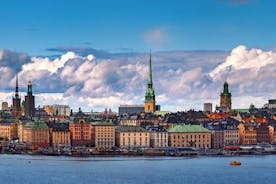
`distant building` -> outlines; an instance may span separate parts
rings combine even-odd
[[[16,83],[15,92],[15,96],[13,97],[13,101],[12,114],[17,117],[17,116],[21,116],[21,98],[19,96],[19,90],[18,79],[18,75],[16,75]]]
[[[63,146],[70,146],[71,144],[70,132],[69,128],[69,124],[67,123],[49,123],[48,126],[49,126],[50,138],[50,145],[54,147]]]
[[[8,102],[2,102],[2,110],[8,110],[9,109],[8,104]]]
[[[232,103],[231,100],[231,93],[229,91],[228,87],[228,83],[226,82],[225,81],[223,90],[220,96],[220,108],[224,110],[226,112],[230,112]]]
[[[28,82],[28,86],[27,95],[25,97],[24,112],[26,117],[33,117],[35,114],[35,98],[33,94],[32,93],[32,85],[31,81]]]
[[[92,144],[94,147],[101,148],[105,148],[103,149],[109,148],[113,148],[115,145],[115,125],[111,122],[93,122],[92,125]]]
[[[120,126],[118,127],[117,127],[115,132],[116,142],[116,146],[122,148],[131,148],[146,147],[150,147],[150,133],[143,128],[142,128],[138,126]]]
[[[155,111],[155,94],[153,86],[152,73],[152,72],[151,55],[150,53],[149,66],[149,74],[148,83],[145,95],[144,110],[144,112],[149,112],[154,113]]]
[[[206,112],[212,112],[212,103],[204,103],[203,107],[203,111]]]
[[[139,114],[143,112],[144,112],[144,105],[120,105],[119,108],[119,115],[128,114]]]
[[[268,103],[264,105],[264,109],[265,108],[271,109],[276,108],[276,99],[270,99],[269,101],[268,99]]]
[[[143,113],[145,112],[145,108],[144,105],[120,105],[119,108],[119,115],[121,116],[125,114],[138,114]],[[155,105],[155,111],[159,111],[161,110],[161,106],[159,105]]]
[[[211,131],[199,125],[176,125],[174,126],[168,130],[169,134],[169,146],[174,147],[185,147],[204,148],[211,148]]]
[[[71,112],[71,110],[69,106],[67,105],[47,105],[49,106],[44,106],[44,110],[51,116],[65,116],[69,117]]]

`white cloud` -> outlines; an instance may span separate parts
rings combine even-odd
[[[276,85],[275,83],[276,73],[275,52],[271,51],[263,51],[259,49],[248,49],[242,45],[232,50],[228,57],[226,52],[206,51],[181,51],[157,52],[152,54],[154,86],[156,94],[157,103],[162,104],[162,109],[174,110],[186,110],[191,108],[202,109],[203,102],[212,102],[214,106],[219,103],[219,97],[225,78],[229,83],[233,98],[233,107],[247,107],[252,103],[260,106],[265,103],[270,98],[275,98]],[[135,54],[131,55],[125,54],[109,54],[109,59],[96,57],[91,52],[85,58],[70,52],[55,59],[37,57],[33,57],[31,61],[26,64],[22,64],[22,69],[19,73],[20,91],[26,90],[27,80],[33,79],[33,89],[36,96],[36,101],[37,105],[55,104],[68,104],[76,110],[79,106],[86,110],[101,110],[107,107],[111,107],[115,111],[120,104],[142,104],[144,99],[144,93],[146,88],[148,72],[148,54]],[[8,91],[12,93],[14,89],[15,76],[15,72],[12,67],[0,65],[1,81],[10,81]],[[2,100],[6,99],[10,100],[10,96],[0,94]],[[0,85],[6,90],[7,84],[4,82]]]
[[[47,57],[46,58],[36,57],[32,57],[32,62],[30,63],[25,64],[22,66],[23,72],[30,71],[47,71],[51,73],[51,74],[56,73],[58,69],[64,67],[64,66],[67,61],[76,57],[75,53],[71,52],[67,52],[67,53],[61,56],[61,58],[58,58],[52,61]]]

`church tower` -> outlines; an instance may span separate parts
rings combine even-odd
[[[25,96],[25,104],[24,108],[25,116],[31,118],[29,117],[33,117],[35,113],[35,98],[32,93],[32,82],[30,81],[29,80],[28,85],[27,96]]]
[[[146,91],[145,95],[144,110],[146,112],[152,112],[152,114],[155,110],[155,93],[153,88],[152,71],[151,54],[150,52],[149,67],[149,71],[148,82]]]
[[[230,112],[232,103],[231,102],[231,93],[229,91],[228,87],[228,83],[226,82],[225,81],[223,91],[220,96],[220,104],[221,108],[225,109],[226,112]]]
[[[19,96],[19,90],[18,79],[18,75],[16,75],[16,81],[15,92],[15,96],[13,98],[13,104],[12,115],[16,116],[20,115],[21,111],[21,98]]]

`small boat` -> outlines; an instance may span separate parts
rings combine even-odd
[[[232,166],[240,166],[241,164],[241,162],[237,161],[231,161],[230,164]]]

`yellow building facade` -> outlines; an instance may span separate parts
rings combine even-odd
[[[169,134],[169,146],[174,147],[185,147],[204,148],[211,148],[211,132],[207,129],[206,129],[199,125],[175,125],[170,129],[168,130]]]
[[[96,122],[92,123],[92,145],[97,148],[103,148],[105,149],[109,148],[113,148],[115,145],[115,127],[113,123],[109,122]]]
[[[116,129],[116,146],[122,148],[129,148],[146,147],[150,147],[150,133],[144,129],[138,126],[121,126]]]

